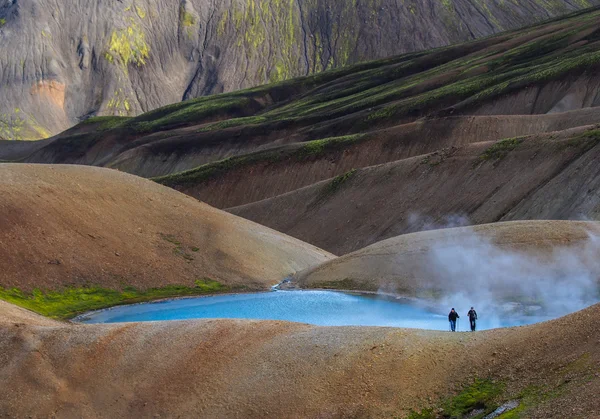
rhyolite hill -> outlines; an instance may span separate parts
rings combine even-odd
[[[114,305],[124,301],[133,302],[159,298],[220,292],[265,290],[290,275],[330,259],[333,255],[290,237],[201,203],[194,199],[148,180],[116,171],[93,167],[57,165],[0,164],[0,194],[3,198],[0,204],[0,257],[4,262],[0,277],[0,298],[52,317],[71,317],[79,312]]]
[[[512,29],[587,7],[599,4],[600,0],[530,0],[510,1],[448,0],[420,1],[379,0],[357,1],[310,0],[287,1],[245,0],[210,1],[206,0],[132,0],[96,2],[84,0],[68,0],[58,3],[47,0],[7,0],[0,3],[0,139],[39,139],[55,134],[92,115],[113,115],[134,116],[168,104],[212,93],[226,92],[322,71],[362,61],[461,42]]]
[[[291,271],[305,271],[298,276],[300,286],[338,285],[368,288],[392,282],[396,290],[419,293],[423,278],[413,275],[427,263],[426,249],[449,234],[458,239],[473,234],[467,229],[417,233],[376,244],[340,259],[274,231],[214,209],[176,191],[150,181],[104,168],[15,164],[0,164],[2,184],[0,252],[5,263],[0,279],[0,311],[0,375],[10,390],[0,392],[0,411],[12,417],[172,417],[315,417],[327,410],[333,417],[369,417],[430,418],[433,410],[443,418],[462,417],[478,412],[488,414],[508,401],[519,404],[515,413],[523,417],[560,418],[600,412],[598,399],[600,356],[598,351],[600,304],[553,321],[524,327],[499,329],[475,333],[455,333],[380,327],[320,327],[291,322],[232,319],[219,319],[83,325],[49,319],[17,306],[62,319],[83,310],[160,297],[264,289]],[[554,245],[578,247],[600,226],[595,222],[504,222],[476,228],[475,233],[508,250],[552,256]]]
[[[397,235],[445,224],[447,215],[459,215],[475,224],[524,219],[598,218],[600,205],[595,191],[600,178],[595,162],[598,151],[600,112],[600,10],[593,9],[550,22],[464,44],[374,61],[246,90],[177,103],[133,118],[115,117],[91,118],[54,138],[40,142],[0,142],[0,159],[9,161],[101,165],[147,177],[209,203],[340,255]]]

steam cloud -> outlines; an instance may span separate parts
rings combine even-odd
[[[556,247],[548,254],[538,256],[501,247],[474,232],[466,237],[462,235],[459,240],[450,235],[429,250],[426,271],[427,276],[440,279],[448,285],[437,302],[448,311],[454,306],[462,317],[464,326],[468,325],[467,312],[473,305],[487,328],[507,325],[508,316],[514,316],[509,323],[515,324],[514,317],[521,317],[525,314],[539,316],[538,320],[558,317],[582,309],[600,301],[599,287],[600,269],[600,237],[588,232],[588,239],[579,245]]]
[[[450,228],[467,226],[471,224],[467,216],[461,215],[450,215],[444,216],[441,220],[437,220],[429,216],[425,216],[417,213],[410,213],[407,218],[407,223],[408,231],[412,232],[432,230],[436,230],[446,228]]]

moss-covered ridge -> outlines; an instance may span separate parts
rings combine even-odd
[[[0,299],[4,300],[48,317],[59,319],[68,319],[85,312],[119,305],[145,302],[160,299],[187,296],[196,296],[231,291],[232,288],[210,279],[195,280],[194,285],[172,285],[156,288],[141,290],[131,287],[125,287],[121,290],[90,286],[91,287],[75,287],[67,288],[57,291],[49,291],[35,290],[31,293],[25,293],[18,289],[4,289],[0,287]]]
[[[201,180],[223,174],[245,162],[254,161],[258,156],[253,155],[255,149],[264,150],[292,142],[301,143],[358,134],[370,134],[375,131],[424,118],[436,118],[477,113],[483,107],[500,105],[499,113],[506,113],[511,96],[542,90],[554,81],[560,83],[547,88],[563,98],[572,83],[586,84],[584,76],[596,77],[600,62],[600,9],[596,8],[531,27],[463,44],[372,61],[236,92],[199,98],[166,106],[133,118],[94,118],[71,129],[30,160],[35,162],[97,164],[149,177],[187,170],[185,174],[170,178],[169,185],[176,185],[175,179],[190,183],[190,168]],[[547,94],[540,94],[533,109],[526,106],[532,99],[515,98],[514,113],[549,113],[558,103]],[[205,159],[193,156],[210,156],[208,166]],[[233,160],[218,162],[231,155]],[[268,161],[273,155],[262,154]]]
[[[464,110],[527,86],[560,79],[571,74],[579,74],[593,69],[600,61],[600,11],[596,8],[560,20],[470,43],[355,65],[310,76],[232,93],[201,98],[164,107],[124,122],[115,128],[128,128],[134,131],[147,132],[161,131],[183,126],[203,125],[202,131],[211,131],[252,124],[267,124],[282,120],[297,127],[309,126],[321,122],[340,119],[354,131],[366,131],[376,124],[388,124],[401,118],[422,116],[445,109]]]
[[[164,185],[173,187],[197,184],[207,181],[234,170],[246,167],[253,164],[273,164],[288,161],[302,161],[319,158],[331,152],[337,152],[342,149],[367,140],[368,136],[364,134],[355,134],[346,136],[330,138],[285,146],[278,147],[264,151],[229,158],[216,162],[207,164],[188,171],[155,178],[153,180]],[[341,183],[353,174],[353,172],[339,182]]]
[[[600,64],[600,10],[596,8],[563,19],[470,43],[370,62],[239,92],[203,98],[176,104],[153,111],[136,118],[124,120],[113,129],[138,134],[163,131],[160,143],[155,146],[157,154],[174,149],[168,145],[170,129],[188,126],[198,126],[195,132],[203,138],[223,132],[231,133],[230,137],[245,141],[263,133],[294,132],[300,140],[319,140],[351,134],[364,134],[374,130],[423,117],[466,114],[477,107],[526,88],[594,73]],[[158,178],[161,183],[175,185],[177,180],[190,183],[193,172],[196,180],[224,173],[243,162],[248,163],[260,157],[268,160],[281,157],[280,152],[269,152],[258,155],[252,154],[206,165],[179,175]],[[201,143],[190,139],[184,147],[199,147]],[[176,153],[184,153],[185,149],[178,149]]]

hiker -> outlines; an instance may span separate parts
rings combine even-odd
[[[468,313],[468,315],[470,322],[471,331],[473,331],[473,333],[476,329],[476,326],[477,314],[473,307],[472,306]]]
[[[453,307],[448,316],[449,321],[451,330],[453,332],[457,331],[456,330],[456,323],[458,318],[460,318],[460,317]]]

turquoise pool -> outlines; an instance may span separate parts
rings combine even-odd
[[[104,323],[177,320],[205,318],[224,318],[282,320],[328,326],[380,326],[448,330],[447,315],[432,312],[419,307],[392,299],[375,296],[329,291],[277,291],[264,293],[223,295],[204,297],[179,299],[115,307],[110,309],[88,313],[75,320],[84,323]],[[545,317],[535,316],[512,317],[502,320],[487,318],[485,313],[479,312],[478,330],[528,324],[550,319]],[[459,307],[458,312],[463,314],[459,322],[459,331],[468,330],[467,307],[462,311]]]

